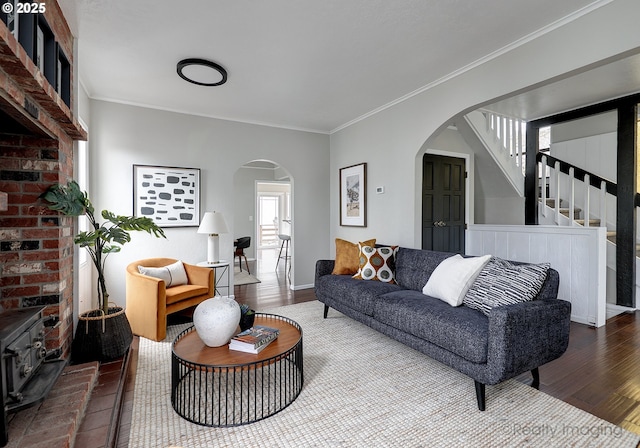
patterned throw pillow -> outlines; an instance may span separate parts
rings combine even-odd
[[[389,283],[395,283],[394,277],[395,265],[395,257],[399,246],[373,248],[375,247],[359,244],[360,252],[360,260],[359,264],[360,268],[353,278],[367,280],[374,280]]]
[[[471,308],[479,310],[487,316],[494,307],[530,301],[538,295],[546,278],[550,263],[516,265],[496,257],[492,257],[480,273],[465,295],[463,304]]]

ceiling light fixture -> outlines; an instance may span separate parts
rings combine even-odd
[[[189,58],[181,60],[177,64],[177,74],[183,79],[191,83],[204,86],[218,86],[224,84],[227,79],[227,71],[220,65],[210,61],[198,58]]]

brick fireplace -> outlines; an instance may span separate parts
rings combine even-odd
[[[0,23],[0,311],[37,305],[46,306],[45,314],[59,317],[60,324],[46,332],[46,349],[59,348],[64,356],[68,355],[73,335],[73,252],[74,220],[48,210],[39,196],[50,185],[56,183],[66,184],[73,176],[73,140],[86,140],[87,136],[69,105],[73,105],[73,69],[73,37],[55,0],[46,2],[46,12],[31,19],[36,30],[44,27],[50,42],[42,47],[48,49],[53,45],[55,52],[42,53],[44,58],[56,57],[53,78],[45,73],[35,63],[38,47],[35,42],[24,41],[9,29],[5,21]],[[69,84],[66,88],[59,85],[61,79]],[[29,26],[21,24],[22,31]]]

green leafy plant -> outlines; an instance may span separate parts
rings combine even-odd
[[[250,310],[250,306],[246,304],[241,304],[240,307],[241,315],[250,315],[255,313],[255,311],[251,309]]]
[[[91,230],[78,233],[74,239],[74,243],[87,250],[98,273],[97,291],[98,306],[107,316],[108,312],[108,294],[104,272],[105,263],[109,255],[121,251],[121,246],[131,241],[130,231],[143,231],[155,236],[166,238],[164,231],[160,228],[148,217],[133,217],[116,215],[106,210],[102,211],[101,215],[105,222],[99,223],[94,215],[95,210],[86,192],[82,191],[76,181],[69,181],[66,187],[59,184],[50,186],[41,196],[46,202],[49,209],[58,211],[67,216],[78,216],[85,215],[88,219]]]

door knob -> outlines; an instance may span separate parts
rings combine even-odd
[[[446,226],[446,223],[442,221],[437,221],[432,224],[436,227],[442,227]]]

